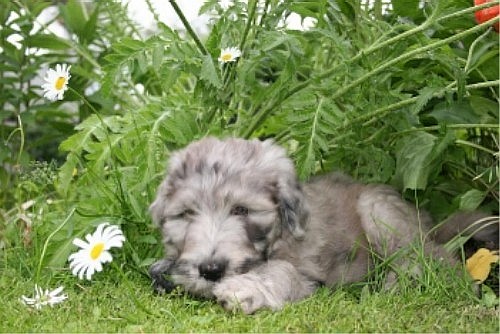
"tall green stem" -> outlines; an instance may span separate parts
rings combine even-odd
[[[250,5],[251,5],[248,16],[247,21],[241,42],[240,41],[239,49],[243,51],[249,32],[252,25],[256,10],[258,1],[256,0],[252,0]]]
[[[53,237],[56,234],[63,228],[73,215],[76,209],[74,208],[73,208],[68,215],[64,221],[48,236],[43,246],[42,251],[37,269],[35,277],[35,282],[39,283],[39,280],[41,269],[48,245],[50,241]]]
[[[183,24],[186,30],[191,37],[194,41],[200,51],[203,55],[207,55],[209,53],[208,52],[201,41],[197,35],[194,31],[184,15],[182,11],[175,0],[169,0],[170,3],[176,13]]]
[[[364,114],[350,121],[348,125],[343,126],[342,128],[352,125],[354,123],[366,121],[362,126],[366,126],[373,122],[374,119],[382,116],[389,112],[393,111],[412,104],[416,102],[420,98],[417,96],[415,96],[378,109],[372,112]],[[467,85],[465,87],[467,90],[484,88],[491,87],[496,87],[500,84],[500,80],[491,81],[483,82]],[[447,87],[433,94],[433,97],[437,97],[448,92],[456,91],[456,87]]]
[[[19,129],[20,133],[20,143],[18,155],[16,162],[17,166],[21,165],[20,164],[22,153],[24,149],[25,141],[25,137],[23,125],[22,121],[21,116],[19,113],[17,116]]]

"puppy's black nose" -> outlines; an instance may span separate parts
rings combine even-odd
[[[201,276],[207,280],[212,281],[216,281],[220,280],[223,276],[226,268],[226,264],[224,262],[218,261],[211,261],[209,262],[205,262],[199,265],[199,268],[198,266],[200,276]]]

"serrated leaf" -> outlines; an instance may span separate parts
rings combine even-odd
[[[144,74],[147,70],[148,65],[148,61],[145,54],[141,52],[139,52],[138,54],[137,52],[136,58],[139,70],[141,74]]]
[[[440,91],[441,88],[429,87],[425,87],[419,91],[419,94],[415,103],[412,107],[410,112],[414,115],[418,114],[433,97],[436,93]]]
[[[293,112],[288,115],[288,121],[291,123],[301,123],[306,121],[310,121],[311,117],[311,115],[309,114],[304,114],[296,112]]]
[[[66,151],[81,152],[81,150],[85,148],[86,143],[91,141],[91,137],[93,133],[100,129],[100,122],[96,115],[92,115],[85,120],[75,128],[78,132],[74,135],[68,138],[60,144],[59,149],[62,151]]]
[[[403,17],[416,18],[421,17],[422,15],[422,10],[419,8],[420,2],[419,0],[391,0],[391,2],[394,12],[398,15]]]
[[[217,88],[221,88],[222,86],[222,82],[217,71],[211,56],[209,55],[204,55],[202,58],[202,65],[201,69],[200,76],[201,79],[206,81],[212,85]]]
[[[118,43],[114,45],[113,46],[113,50],[119,53],[127,54],[132,53],[141,49],[145,47],[146,46],[144,42],[142,41],[130,38],[124,38]]]
[[[158,70],[160,67],[163,61],[164,50],[164,46],[162,45],[158,45],[153,48],[152,61],[152,63],[153,69]]]
[[[326,5],[327,1],[323,0],[317,1],[319,0],[303,0],[299,1],[294,1],[290,2],[289,7],[290,5],[290,10],[298,14],[303,18],[307,17],[320,18],[325,13]]]
[[[218,20],[213,26],[210,33],[205,42],[205,46],[210,54],[214,56],[217,56],[220,51],[221,39],[220,33],[221,29],[220,27],[224,27],[225,22],[223,21],[225,20]]]
[[[435,145],[436,137],[426,132],[418,132],[407,138],[402,147],[397,154],[397,163],[396,176],[402,180],[403,185],[403,189],[425,189],[430,171],[431,163],[431,154]]]

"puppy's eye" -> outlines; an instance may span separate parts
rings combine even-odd
[[[194,210],[188,209],[185,210],[177,214],[171,216],[170,219],[185,219],[195,214]]]
[[[247,208],[243,206],[235,206],[231,209],[230,214],[232,215],[243,216],[247,216],[249,212],[248,208]]]

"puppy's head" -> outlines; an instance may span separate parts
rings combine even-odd
[[[170,270],[172,280],[194,294],[211,298],[213,288],[222,278],[243,273],[267,259],[272,244],[285,233],[290,233],[297,238],[301,238],[304,232],[303,227],[307,214],[302,192],[296,178],[293,162],[286,156],[285,150],[269,141],[206,138],[190,145],[171,156],[166,178],[160,186],[157,196],[150,209],[154,221],[160,226],[166,249],[166,256],[173,264]]]

